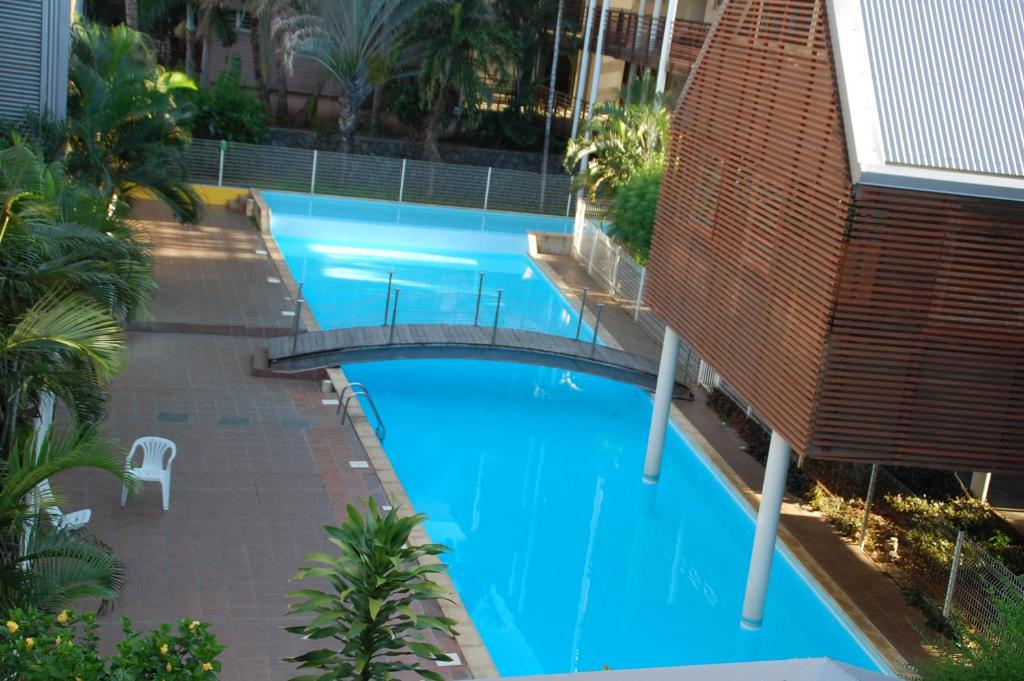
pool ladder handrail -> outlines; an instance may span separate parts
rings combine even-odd
[[[360,397],[365,397],[377,422],[374,432],[382,443],[386,434],[386,429],[383,421],[371,395],[367,387],[363,384],[359,382],[352,382],[345,386],[339,395],[338,406],[336,413],[341,415],[340,425],[344,426],[349,419],[348,408],[348,404],[352,399]]]

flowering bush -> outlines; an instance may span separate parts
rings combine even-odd
[[[0,630],[0,681],[139,681],[146,680],[175,681],[211,681],[216,679],[221,667],[215,658],[223,649],[204,622],[181,620],[174,632],[167,623],[146,634],[135,632],[130,621],[123,617],[122,626],[125,637],[117,646],[117,654],[106,660],[98,653],[95,618],[92,613],[80,615],[73,611],[64,611],[56,615],[33,610],[13,609],[3,619],[4,625]]]

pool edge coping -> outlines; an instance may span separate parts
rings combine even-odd
[[[898,675],[912,670],[911,665],[819,563],[814,557],[788,529],[780,524],[777,538],[794,562],[801,577],[810,577],[809,585],[826,595],[867,643],[872,646],[892,672]],[[756,518],[761,496],[750,487],[673,402],[671,406],[671,422],[716,471],[738,497],[738,501],[745,502]],[[530,252],[528,257],[555,286],[566,300],[578,308],[580,299],[553,268],[544,261],[545,254]],[[609,346],[624,349],[619,340],[605,326],[600,333]],[[584,323],[593,323],[595,316],[588,310],[584,310]]]
[[[430,578],[448,592],[448,599],[435,599],[444,616],[453,620],[458,633],[454,638],[459,647],[463,662],[473,678],[494,678],[500,675],[449,574],[444,572],[432,574]],[[356,436],[366,453],[377,477],[387,496],[403,516],[415,515],[416,511],[359,401],[355,399],[350,414]],[[270,229],[271,210],[259,189],[249,189],[257,205],[256,223],[267,248],[269,258],[278,271],[283,285],[293,299],[298,295],[298,286]],[[325,370],[337,395],[350,383],[340,366]],[[301,323],[310,331],[319,331],[319,326],[309,306],[305,304],[300,311]],[[418,544],[433,543],[424,527],[419,525],[412,530],[410,541]],[[442,562],[437,556],[421,556],[420,564],[438,564]]]

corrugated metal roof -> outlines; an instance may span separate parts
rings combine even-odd
[[[871,73],[878,109],[886,163],[949,170],[1024,177],[1024,0],[861,0]]]

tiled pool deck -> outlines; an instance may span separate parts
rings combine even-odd
[[[176,226],[156,205],[146,204],[139,211],[154,244],[160,289],[154,301],[152,319],[129,334],[127,366],[112,384],[107,431],[126,445],[140,435],[163,435],[178,442],[169,512],[161,511],[158,486],[149,483],[142,496],[120,509],[118,487],[110,480],[89,474],[57,480],[58,489],[69,497],[68,510],[91,506],[94,514],[90,527],[126,563],[128,584],[114,612],[104,619],[104,633],[115,639],[122,614],[146,628],[184,616],[210,620],[226,649],[222,656],[225,681],[288,679],[295,669],[280,660],[307,648],[301,640],[285,632],[288,582],[306,552],[325,549],[320,526],[336,521],[345,504],[382,491],[374,472],[350,467],[349,460],[367,458],[358,443],[338,427],[332,407],[320,403],[325,396],[312,381],[251,377],[250,358],[266,336],[288,328],[292,319],[280,314],[291,305],[284,284],[267,282],[278,274],[258,233],[240,216],[210,207],[203,227]],[[786,541],[840,602],[873,625],[906,658],[915,659],[924,652],[915,626],[924,629],[919,615],[905,604],[897,587],[869,564],[854,547],[836,537],[821,519],[788,502],[783,522]],[[699,401],[676,405],[731,472],[730,477],[747,497],[755,499],[764,469],[741,451],[739,440]],[[630,315],[608,303],[602,323],[626,349],[657,354],[657,346],[633,324]],[[597,286],[570,258],[543,258],[547,271],[567,290]],[[452,679],[466,676],[465,666],[440,670]]]
[[[323,539],[322,525],[337,522],[345,505],[381,491],[374,472],[350,467],[349,460],[366,458],[337,421],[314,381],[250,377],[251,356],[263,341],[259,334],[291,324],[280,312],[288,308],[284,286],[266,281],[278,272],[266,255],[255,253],[265,245],[244,217],[210,207],[203,227],[188,228],[170,222],[161,209],[144,204],[139,211],[155,247],[159,287],[150,320],[128,335],[127,366],[111,384],[106,431],[126,445],[141,435],[161,435],[177,442],[169,512],[161,511],[159,485],[148,483],[142,495],[121,509],[119,488],[112,479],[89,473],[59,478],[54,486],[67,498],[66,509],[93,508],[90,530],[114,549],[127,568],[127,585],[114,611],[102,619],[106,640],[117,640],[121,615],[146,629],[182,617],[209,620],[223,645],[224,681],[264,681],[290,679],[296,668],[280,660],[312,647],[280,627],[297,622],[288,618],[286,592],[298,588],[287,581],[300,566],[302,554],[334,548]],[[441,669],[451,678],[466,676],[464,668]]]

